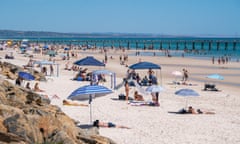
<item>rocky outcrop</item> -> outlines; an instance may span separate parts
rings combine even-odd
[[[50,104],[50,100],[43,97],[37,94],[22,87],[16,86],[5,80],[0,79],[0,143],[14,143],[18,144],[45,143],[52,143],[75,144],[86,144],[84,143],[93,144],[97,143],[99,144],[104,143],[110,144],[115,143],[110,139],[99,135],[97,128],[91,128],[90,130],[82,129],[76,126],[76,122],[65,114],[59,107]]]
[[[9,79],[15,80],[17,78],[18,74],[18,72],[22,71],[26,71],[32,74],[35,78],[35,80],[42,81],[46,81],[46,78],[44,74],[35,70],[31,68],[26,68],[11,64],[12,63],[4,62],[0,62],[0,65],[1,69],[0,74],[1,74],[5,76]]]

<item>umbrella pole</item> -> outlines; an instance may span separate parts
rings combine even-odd
[[[90,125],[92,122],[92,97],[91,93],[89,97],[90,111]]]
[[[188,102],[186,97],[186,100],[185,109],[189,108],[188,107]]]
[[[90,102],[90,125],[92,122],[92,104]]]

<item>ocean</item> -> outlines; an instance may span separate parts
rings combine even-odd
[[[159,51],[162,50],[169,50],[169,54],[172,56],[176,56],[178,57],[183,56],[183,52],[185,49],[184,56],[187,57],[191,57],[204,59],[208,59],[214,56],[216,58],[224,56],[228,56],[232,58],[232,60],[238,60],[240,57],[240,38],[213,38],[205,37],[207,38],[191,37],[178,37],[174,38],[23,38],[28,40],[31,42],[43,43],[47,45],[56,44],[65,44],[69,46],[77,45],[86,46],[89,48],[95,46],[101,48],[109,48],[113,47],[118,48],[123,48],[130,49],[138,51],[141,50],[146,50],[139,54],[149,56],[153,55],[158,56],[164,56],[166,55],[165,51]],[[155,50],[155,53],[148,51],[149,50]],[[134,55],[137,53],[133,53],[130,55]],[[22,40],[20,39],[13,39],[16,40]]]

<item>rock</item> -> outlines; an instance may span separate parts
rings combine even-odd
[[[69,117],[58,107],[50,104],[50,100],[42,97],[42,96],[35,93],[24,88],[13,84],[7,81],[0,78],[0,139],[0,143],[27,143],[25,144],[34,143],[46,143],[81,144],[100,144],[104,143],[109,144],[114,144],[115,142],[108,138],[100,136],[97,128],[92,128],[88,130],[82,129],[77,126],[75,121]]]
[[[34,74],[35,80],[43,81],[46,81],[46,78],[44,74],[33,69],[32,68],[24,69],[24,67],[20,67],[7,62],[3,62],[3,64],[1,61],[0,66],[2,70],[1,69],[1,74],[5,75],[9,79],[15,80],[17,78],[18,74],[18,72],[22,71],[26,71],[32,74],[33,76]]]
[[[1,144],[7,143],[6,144],[12,143],[10,144],[25,144],[30,142],[24,141],[26,140],[21,137],[17,135],[10,133],[4,133],[0,131],[0,140]]]

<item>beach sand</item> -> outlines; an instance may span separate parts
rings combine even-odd
[[[164,89],[160,94],[159,99],[160,103],[160,107],[146,106],[133,106],[124,101],[117,100],[119,94],[124,93],[124,87],[121,88],[106,96],[94,98],[91,105],[92,111],[92,120],[98,119],[101,121],[109,122],[130,127],[132,129],[108,128],[100,128],[99,131],[101,135],[108,137],[120,144],[150,144],[163,143],[172,144],[176,143],[207,144],[213,143],[220,144],[232,143],[230,144],[240,143],[240,138],[238,133],[240,130],[240,103],[239,90],[240,68],[239,63],[233,62],[224,65],[212,64],[210,59],[206,60],[193,59],[189,58],[173,57],[129,56],[127,64],[130,65],[142,61],[148,61],[161,65],[161,71],[155,71],[160,82],[160,73],[162,76],[161,84]],[[84,85],[89,84],[89,82],[81,82],[71,80],[77,72],[63,70],[67,61],[56,61],[60,66],[60,76],[47,77],[47,82],[40,82],[40,88],[46,91],[42,94],[47,94],[51,100],[52,104],[57,105],[70,117],[80,122],[80,125],[87,125],[91,124],[90,119],[90,104],[88,107],[78,106],[62,106],[62,100],[67,98],[74,90]],[[117,79],[117,84],[121,83],[123,78],[126,74],[128,67],[120,65],[119,58],[120,51],[110,51],[107,56],[113,56],[113,60],[109,58],[105,68],[116,73]],[[181,71],[185,67],[189,72],[189,78],[188,83],[193,85],[177,85],[171,84],[176,78],[170,73],[173,71]],[[192,114],[176,114],[172,113],[184,108],[186,104],[186,100],[193,108],[216,112],[213,115],[201,114],[196,115]],[[21,66],[26,64],[29,58],[23,56],[22,54],[14,53],[15,59],[11,60],[7,60],[3,58],[7,51],[1,51],[0,56],[2,57],[1,61],[7,61]],[[182,88],[189,88],[198,92],[200,96],[196,97],[183,97],[175,95],[174,92]],[[91,55],[100,60],[104,60],[104,54],[99,53],[99,51],[84,51],[76,58],[71,58],[70,61],[73,62],[86,56]],[[222,90],[218,92],[208,91],[203,91],[205,81],[215,83],[217,88]],[[215,80],[207,79],[206,75],[216,73],[224,76],[225,80]],[[48,56],[42,56],[38,54],[34,54],[34,59],[48,59]],[[142,77],[147,74],[147,70],[136,70]],[[103,85],[110,88],[110,77],[106,76],[107,80]],[[131,98],[136,89],[135,87],[131,87],[130,93]],[[99,67],[88,67],[89,70],[104,69]],[[151,100],[151,95],[146,95],[144,100]],[[88,101],[81,101],[78,103],[88,104]],[[30,81],[32,87],[36,81]],[[59,99],[53,96],[57,95]],[[181,81],[181,78],[176,79]]]

